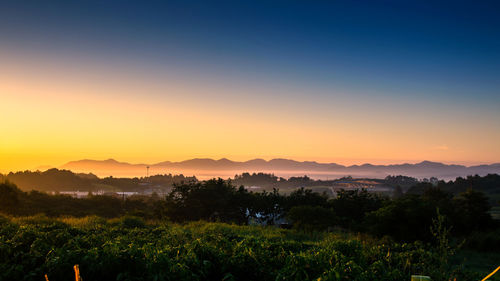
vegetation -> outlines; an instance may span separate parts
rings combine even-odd
[[[67,195],[51,195],[37,191],[23,192],[17,188],[14,184],[8,182],[0,183],[0,212],[18,216],[26,216],[40,214],[44,214],[51,217],[64,216],[74,216],[79,217],[93,215],[101,216],[108,218],[121,216],[125,214],[132,214],[139,215],[146,218],[158,217],[160,205],[158,196],[133,196],[125,199],[111,196],[90,196],[84,199],[73,198]]]
[[[165,199],[155,196],[134,196],[127,198],[120,198],[108,196],[90,196],[84,200],[61,195],[51,195],[34,191],[28,193],[20,191],[15,185],[7,182],[0,184],[0,211],[10,215],[23,216],[35,215],[42,213],[48,216],[74,216],[78,217],[94,215],[110,218],[126,215],[134,215],[149,219],[159,219],[180,222],[197,221],[199,220],[243,224],[254,223],[271,225],[276,224],[292,224],[296,228],[322,231],[332,227],[342,228],[347,231],[364,232],[380,237],[389,236],[398,241],[409,242],[418,240],[431,241],[429,229],[438,208],[452,227],[451,234],[455,237],[464,237],[474,233],[479,237],[484,233],[497,231],[499,223],[491,218],[489,199],[479,191],[470,189],[455,196],[442,190],[439,186],[428,186],[421,195],[407,194],[401,197],[392,199],[362,190],[339,190],[336,199],[302,188],[287,195],[280,194],[276,189],[271,192],[251,192],[242,187],[237,188],[227,181],[216,179],[202,182],[176,184]],[[319,219],[312,220],[313,216]]]
[[[33,171],[12,172],[6,175],[0,175],[0,180],[7,180],[16,184],[21,190],[28,191],[34,190],[41,191],[94,191],[98,190],[119,191],[142,191],[146,188],[162,190],[167,190],[177,183],[186,182],[195,182],[198,180],[194,177],[186,177],[183,175],[173,175],[169,174],[152,176],[145,178],[117,178],[111,177],[99,178],[92,174],[77,174],[67,170],[61,170],[54,168],[43,172],[39,171]]]
[[[0,280],[39,280],[46,272],[52,280],[61,280],[70,277],[73,264],[80,264],[84,279],[91,280],[407,280],[410,274],[429,274],[436,280],[447,280],[452,277],[458,280],[478,280],[478,275],[460,265],[464,259],[456,259],[469,250],[473,256],[480,252],[490,255],[500,252],[499,223],[492,218],[490,199],[476,186],[456,194],[443,189],[452,183],[420,183],[406,193],[390,198],[363,190],[338,190],[335,198],[303,188],[284,195],[276,189],[270,191],[252,192],[241,186],[236,188],[230,181],[214,179],[174,184],[167,197],[138,195],[124,198],[91,195],[82,199],[61,195],[50,195],[39,191],[23,192],[10,182],[0,183],[0,228]],[[497,178],[490,175],[485,179],[469,178],[465,181],[482,182]],[[478,273],[487,269],[471,267]],[[264,227],[278,224],[281,228]],[[458,246],[463,248],[456,256]]]
[[[482,192],[487,195],[490,199],[490,204],[499,206],[500,202],[500,175],[496,174],[490,174],[482,177],[477,175],[473,176],[469,176],[465,178],[459,177],[454,181],[438,181],[433,184],[430,182],[421,182],[417,183],[410,188],[407,193],[412,194],[423,194],[423,192],[431,186],[436,186],[442,191],[456,195],[471,189]]]
[[[36,217],[0,218],[0,280],[42,280],[45,273],[52,281],[71,279],[73,264],[79,264],[83,280],[396,280],[408,280],[411,274],[428,274],[435,280],[446,280],[457,277],[461,280],[478,280],[480,275],[448,263],[439,252],[422,242],[402,243],[375,240],[368,237],[314,232],[307,234],[299,231],[257,226],[239,226],[220,223],[195,222],[184,225],[148,222],[136,217],[125,217],[120,219],[106,220],[96,217],[51,219],[43,216]]]
[[[243,173],[239,175],[235,175],[233,179],[228,179],[231,185],[251,187],[255,190],[272,192],[274,188],[280,190],[282,194],[288,194],[302,187],[319,192],[326,192],[331,197],[335,197],[331,187],[338,184],[349,183],[357,185],[364,181],[368,181],[375,184],[393,190],[394,197],[401,197],[404,193],[422,195],[424,191],[430,187],[437,187],[441,190],[454,195],[473,189],[481,192],[487,195],[492,206],[500,206],[500,175],[492,174],[483,177],[477,176],[460,177],[453,181],[440,181],[436,178],[419,180],[413,177],[401,176],[388,176],[383,179],[355,179],[348,177],[335,180],[314,180],[306,176],[300,177],[292,177],[288,179],[265,173]],[[43,172],[39,171],[28,171],[12,173],[5,175],[0,175],[0,182],[7,181],[14,183],[23,191],[29,191],[33,190],[46,192],[69,191],[88,191],[92,192],[99,191],[132,191],[141,193],[148,192],[169,193],[175,185],[186,183],[198,183],[197,177],[187,177],[183,175],[176,175],[168,174],[137,178],[116,178],[112,177],[100,178],[92,174],[77,174],[67,170],[59,170],[54,168]]]

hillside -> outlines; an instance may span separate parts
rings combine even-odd
[[[227,178],[243,172],[260,172],[273,173],[279,176],[286,177],[307,175],[316,179],[338,178],[346,176],[377,178],[384,178],[389,175],[402,175],[420,178],[427,178],[434,177],[448,180],[475,174],[482,176],[494,173],[500,173],[500,163],[486,165],[468,166],[427,161],[413,164],[406,163],[402,164],[380,165],[367,164],[346,166],[334,163],[320,163],[312,161],[298,161],[287,159],[274,159],[270,160],[256,159],[242,162],[234,161],[224,158],[217,160],[205,158],[201,159],[192,159],[179,162],[172,162],[168,161],[150,164],[133,164],[110,159],[101,161],[97,160],[81,160],[68,162],[60,167],[77,172],[92,173],[101,176],[145,176],[148,172],[147,167],[149,167],[149,174],[175,173],[179,174],[194,175],[200,178],[222,177]]]

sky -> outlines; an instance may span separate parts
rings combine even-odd
[[[285,158],[345,164],[418,162],[428,160],[471,165],[500,162],[500,4],[496,1],[116,1],[27,1],[1,0],[0,8],[0,171],[31,169],[41,166],[59,166],[71,160],[112,158],[135,163],[150,163],[198,158],[228,158],[234,160]]]

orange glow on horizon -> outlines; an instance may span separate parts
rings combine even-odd
[[[440,161],[451,163],[491,163],[500,161],[500,130],[490,129],[498,126],[495,117],[469,115],[458,108],[447,109],[435,108],[431,105],[410,103],[387,104],[387,100],[376,101],[367,97],[363,99],[350,99],[346,93],[313,101],[308,100],[307,90],[320,91],[293,87],[280,89],[269,85],[243,85],[212,80],[207,81],[193,77],[185,81],[178,81],[175,76],[159,73],[153,76],[114,69],[112,65],[104,66],[92,64],[71,68],[63,63],[21,60],[0,49],[0,58],[11,58],[0,65],[0,96],[2,103],[0,114],[2,137],[0,141],[0,171],[32,169],[42,165],[59,166],[71,160],[112,158],[133,163],[152,163],[169,160],[180,161],[192,158],[225,158],[241,161],[257,158],[284,158],[345,164],[418,162],[423,160]],[[285,98],[283,92],[294,91],[292,97]],[[192,80],[205,82],[188,83]]]

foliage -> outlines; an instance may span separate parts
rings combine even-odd
[[[336,217],[333,211],[330,209],[319,206],[296,206],[291,209],[288,214],[288,218],[293,224],[295,228],[302,229],[308,231],[323,231],[332,226],[336,225]]]
[[[145,221],[142,218],[133,216],[125,216],[118,219],[116,219],[112,220],[112,224],[117,225],[123,228],[144,228],[146,225]]]
[[[439,256],[439,263],[440,267],[438,272],[444,274],[439,277],[440,280],[446,279],[447,275],[445,275],[449,270],[449,266],[448,261],[450,257],[456,254],[455,250],[452,246],[451,248],[449,239],[450,235],[450,227],[447,227],[445,222],[446,218],[439,211],[437,208],[437,214],[436,218],[433,218],[431,228],[430,226],[430,231],[435,240],[435,250]]]
[[[365,189],[360,190],[356,189],[357,190],[341,190],[337,192],[337,198],[331,202],[334,212],[339,218],[339,225],[345,228],[349,228],[359,230],[363,228],[362,223],[368,213],[379,209],[383,205],[384,199],[377,195],[369,192]]]
[[[328,207],[328,203],[329,197],[325,194],[320,194],[309,189],[301,188],[292,192],[284,198],[283,205],[284,211],[287,212],[294,207],[299,206],[311,206]]]
[[[296,190],[287,195],[281,193],[276,188],[271,191],[252,192],[242,187],[237,188],[228,181],[220,179],[207,181],[176,184],[166,198],[155,196],[132,196],[128,198],[119,198],[110,196],[94,195],[81,199],[60,195],[50,195],[39,191],[22,192],[14,185],[7,182],[0,184],[0,211],[7,214],[21,216],[44,214],[50,217],[67,216],[81,217],[94,215],[109,218],[127,215],[149,219],[165,219],[176,222],[184,222],[202,220],[244,224],[253,223],[270,225],[287,223],[286,218],[294,223],[296,228],[309,230],[324,229],[331,226],[352,231],[367,232],[380,237],[387,235],[398,241],[431,241],[429,230],[437,207],[453,227],[451,234],[456,237],[463,237],[473,233],[493,231],[500,225],[491,218],[488,198],[479,191],[470,189],[455,196],[445,191],[440,187],[429,184],[421,195],[407,194],[392,200],[364,190],[338,190],[336,198],[330,198],[325,194],[320,194],[304,188]],[[315,213],[322,214],[313,219]]]
[[[440,189],[447,193],[455,195],[465,192],[470,189],[481,192],[487,195],[491,198],[500,195],[500,174],[489,174],[482,177],[478,175],[472,176],[468,176],[465,178],[459,177],[452,181],[444,182],[446,181],[439,181],[436,186]],[[411,187],[408,191],[409,194],[423,194],[426,189],[433,184],[426,182],[420,182],[422,183],[417,183]],[[494,200],[490,200],[490,204],[494,204],[498,205],[500,203]]]
[[[409,244],[387,243],[371,239],[343,238],[336,234],[306,235],[299,232],[269,227],[239,226],[217,223],[193,223],[182,226],[161,223],[145,224],[138,227],[128,227],[124,224],[92,218],[56,220],[45,217],[0,220],[0,280],[41,280],[46,273],[51,281],[71,279],[72,265],[79,264],[83,280],[364,280],[409,280],[410,274],[430,274],[434,279],[440,268],[439,253],[418,242]],[[476,280],[474,275],[460,270],[465,277],[459,280]],[[444,276],[451,276],[452,271],[446,271]]]
[[[436,187],[431,185],[424,190],[422,195],[407,194],[400,198],[385,202],[382,207],[368,214],[364,223],[368,227],[368,231],[378,236],[389,235],[395,239],[401,241],[413,241],[417,240],[430,241],[431,237],[428,230],[432,223],[436,208],[446,217],[452,227],[451,234],[457,237],[466,237],[473,232],[481,232],[488,231],[498,228],[498,223],[493,220],[489,212],[490,206],[487,197],[482,193],[478,191],[470,189],[455,196],[443,190],[438,186]]]
[[[74,173],[68,170],[61,170],[53,168],[42,172],[40,171],[30,171],[12,172],[6,175],[0,175],[0,181],[8,180],[16,184],[22,191],[32,191],[30,190],[45,191],[93,191],[101,189],[110,190],[133,191],[141,191],[147,188],[153,188],[167,190],[174,184],[179,184],[183,182],[195,182],[198,180],[194,177],[186,177],[183,175],[171,175],[173,174],[158,175],[142,178],[117,178],[113,177],[99,178],[92,174],[80,174]]]
[[[435,211],[435,208],[417,196],[406,196],[398,200],[394,200],[379,209],[368,214],[366,219],[366,223],[371,233],[380,236],[389,235],[399,241],[412,241],[419,240],[430,241],[431,237],[429,231]]]
[[[469,231],[477,231],[486,228],[490,228],[493,222],[490,214],[489,213],[491,207],[486,196],[482,192],[475,190],[469,189],[466,191],[461,193],[457,196],[455,200],[455,204],[459,212],[460,220],[460,227]]]
[[[90,174],[83,177],[67,170],[59,170],[54,168],[43,172],[37,171],[33,172],[29,171],[25,171],[13,173],[12,172],[6,175],[7,180],[13,182],[23,190],[55,191],[56,190],[92,190],[92,181],[98,178],[95,176]]]
[[[7,181],[0,183],[0,211],[3,212],[7,212],[10,210],[14,210],[18,209],[20,192],[15,185]]]
[[[73,216],[80,217],[84,216],[95,215],[109,218],[121,216],[127,214],[139,215],[147,218],[158,217],[161,212],[159,204],[159,198],[149,197],[151,196],[143,197],[137,196],[124,199],[110,196],[93,196],[83,199],[74,198],[64,195],[50,195],[39,191],[23,192],[14,185],[8,182],[0,183],[0,212],[12,215],[25,216],[40,214],[44,214],[48,216]]]
[[[451,241],[463,236],[467,237],[465,246],[474,249],[498,249],[498,224],[491,220],[489,202],[483,194],[475,190],[470,190],[455,196],[434,185],[428,185],[421,195],[406,195],[390,200],[365,191],[340,190],[336,199],[302,188],[284,196],[276,188],[271,192],[250,192],[242,187],[237,188],[227,181],[215,180],[177,184],[166,198],[139,196],[124,199],[107,196],[92,196],[82,199],[33,191],[28,193],[20,191],[16,186],[7,182],[0,184],[0,201],[3,212],[17,217],[0,217],[0,280],[40,280],[46,272],[52,280],[66,280],[71,274],[72,264],[79,264],[85,280],[377,280],[408,280],[410,274],[423,274],[432,276],[436,280],[446,280],[452,277],[461,280],[475,280],[479,277],[449,262],[454,252]],[[267,224],[276,224],[285,217],[294,224],[294,230],[257,226],[240,226],[217,223],[192,222],[197,220],[233,223],[244,225],[251,221]],[[382,240],[376,240],[363,234],[362,239],[322,232],[331,226],[369,233]],[[167,224],[167,220],[188,224],[183,226]],[[436,218],[436,207],[440,210]]]
[[[247,196],[248,192],[242,187],[238,189],[221,179],[213,180],[191,184],[185,184],[175,185],[171,193],[167,196],[165,204],[166,214],[170,219],[177,222],[195,220],[218,221],[229,222],[246,223],[247,220],[246,213],[248,206]]]
[[[411,187],[419,183],[418,179],[411,177],[399,175],[397,176],[388,175],[384,180],[387,185],[394,187],[399,187],[404,190],[408,190]]]

